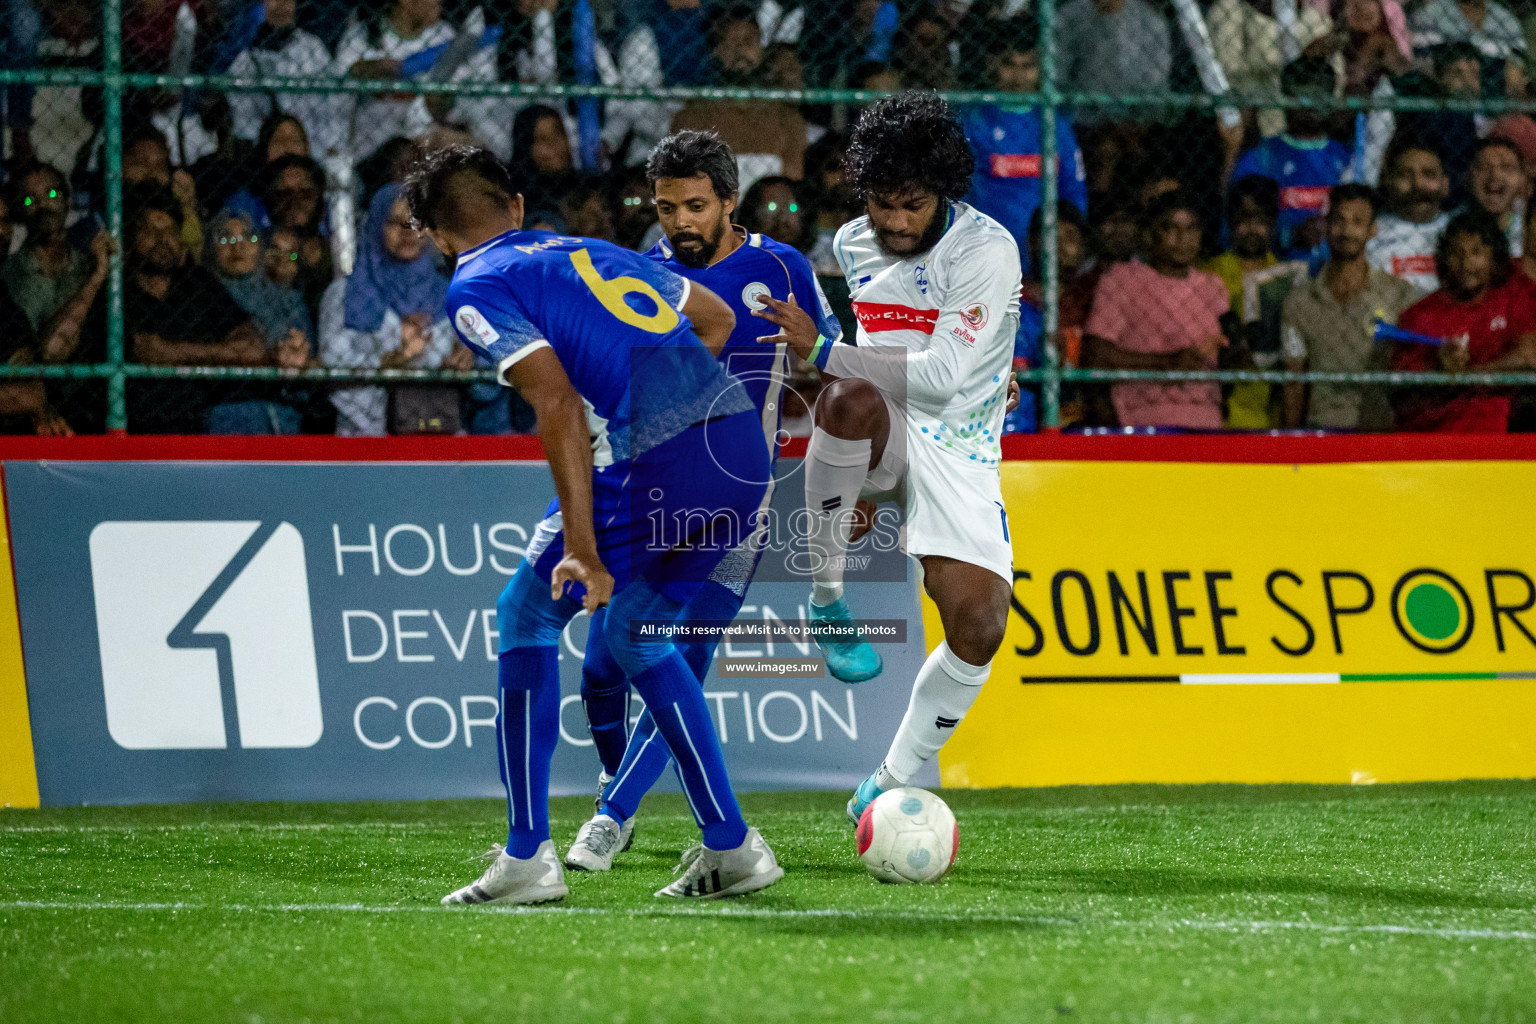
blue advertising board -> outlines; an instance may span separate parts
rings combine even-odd
[[[538,463],[6,462],[5,480],[41,800],[46,805],[227,800],[415,799],[502,795],[496,767],[496,601],[553,494],[548,468]],[[878,679],[851,688],[832,678],[708,678],[705,687],[738,789],[849,789],[878,764],[901,719],[924,649],[915,583],[888,521],[868,539],[866,567],[849,575],[858,616],[908,622],[906,641],[882,646],[887,669]],[[591,793],[598,768],[577,692],[587,619],[583,614],[569,628],[561,651],[563,702],[552,792]],[[742,610],[742,619],[798,621],[808,589],[793,571],[793,530],[776,539]],[[802,500],[797,461],[784,460],[772,505],[779,522],[790,523]],[[758,642],[722,644],[716,657],[812,657],[811,645]]]

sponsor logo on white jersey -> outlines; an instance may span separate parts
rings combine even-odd
[[[963,322],[973,330],[982,330],[986,325],[989,318],[989,313],[985,304],[979,303],[972,303],[963,308],[960,312],[960,316]]]

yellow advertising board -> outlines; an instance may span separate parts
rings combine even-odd
[[[1507,461],[1274,464],[1064,461],[1003,463],[1003,486],[1014,550],[1015,576],[1007,636],[978,702],[939,757],[946,786],[1023,786],[1136,782],[1357,782],[1536,776],[1536,463]],[[930,603],[924,611],[930,639],[939,633]]]
[[[39,793],[32,741],[8,525],[4,516],[0,516],[0,807],[38,807]],[[4,507],[3,486],[0,486],[0,508]]]

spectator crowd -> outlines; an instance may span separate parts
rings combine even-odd
[[[1477,0],[1064,0],[1056,6],[1056,85],[1069,99],[1055,114],[1057,295],[1043,282],[1043,117],[1021,99],[1042,85],[1037,0],[364,0],[124,0],[122,61],[129,72],[392,82],[977,90],[998,100],[956,106],[977,160],[968,202],[1000,221],[1018,240],[1025,266],[1015,368],[1040,367],[1050,339],[1065,366],[1152,371],[1220,369],[1536,371],[1536,252],[1527,252],[1536,125],[1526,114],[1335,109],[1330,98],[1527,99],[1528,60],[1536,54],[1536,9]],[[106,285],[114,252],[123,253],[123,345],[129,362],[160,366],[475,369],[475,356],[455,339],[442,307],[449,266],[412,226],[399,184],[421,153],[455,142],[477,142],[509,162],[526,195],[526,225],[648,250],[660,236],[643,165],[657,140],[682,128],[714,129],[736,152],[742,187],[739,223],[805,251],[846,326],[853,320],[831,239],[860,208],[843,181],[844,139],[859,106],[754,98],[540,100],[462,92],[132,88],[123,98],[121,240],[105,232],[105,114],[99,90],[54,84],[0,89],[0,355],[13,364],[96,364],[106,360]],[[1536,429],[1536,389],[1134,381],[1064,387],[1061,424],[1085,429],[1502,431]],[[532,430],[532,412],[508,389],[481,383],[368,384],[168,377],[130,380],[126,408],[133,433],[512,433]],[[5,0],[0,66],[60,71],[102,68],[101,9],[89,0]],[[106,382],[79,377],[0,380],[0,432],[54,434],[105,430]],[[1014,433],[1038,429],[1039,387],[1028,387],[1006,426]],[[1060,312],[1054,340],[1043,332],[1048,297]],[[813,394],[815,371],[801,367],[794,385]],[[1222,107],[1176,100],[1223,93]]]

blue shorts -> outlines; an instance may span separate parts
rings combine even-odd
[[[645,579],[664,595],[682,604],[708,581],[717,564],[752,535],[772,470],[760,420],[755,411],[745,411],[693,426],[628,462],[593,473],[594,522],[599,556],[618,589],[635,579]],[[539,525],[525,552],[539,577],[547,580],[565,553],[559,511],[552,505],[553,514]],[[572,586],[568,592],[579,599],[582,588]]]

